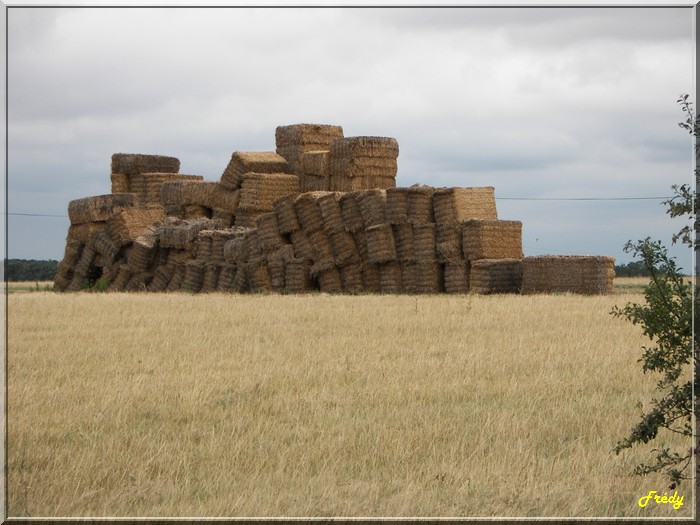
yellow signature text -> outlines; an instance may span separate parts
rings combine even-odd
[[[678,492],[676,491],[669,497],[666,492],[661,497],[656,490],[651,490],[647,495],[640,498],[638,502],[638,505],[643,508],[652,500],[657,504],[669,504],[673,506],[674,510],[677,510],[683,506],[683,502],[684,496],[678,496]]]

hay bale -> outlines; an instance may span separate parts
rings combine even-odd
[[[263,151],[264,152],[236,151],[232,155],[228,164],[221,177],[221,185],[226,188],[231,189],[235,189],[241,186],[243,175],[247,173],[292,173],[290,168],[286,160],[275,152]]]
[[[362,261],[368,261],[368,253],[367,236],[365,230],[361,230],[353,233],[352,234],[358,252]]]
[[[276,199],[273,203],[273,210],[277,215],[278,227],[281,234],[288,234],[301,229],[294,206],[294,202],[297,196],[293,194],[289,194]]]
[[[522,259],[480,259],[471,262],[470,271],[469,288],[470,292],[480,294],[490,294],[519,293],[522,285],[523,269]]]
[[[89,273],[95,257],[97,255],[95,251],[89,247],[85,246],[82,251],[80,257],[77,262],[73,268],[73,272],[74,276],[84,277],[83,278],[87,277]]]
[[[409,223],[393,224],[392,227],[392,231],[394,236],[397,256],[397,260],[401,262],[415,262],[415,247],[413,225]]]
[[[358,294],[364,291],[362,275],[362,266],[359,264],[350,264],[339,268],[342,291],[345,293],[354,294]]]
[[[330,234],[329,238],[335,261],[337,266],[343,266],[349,264],[354,264],[359,263],[361,259],[354,239],[352,235],[343,230]]]
[[[394,177],[372,176],[362,176],[348,177],[336,174],[330,176],[329,189],[333,191],[347,192],[368,190],[375,189],[387,189],[396,187],[396,181]]]
[[[384,263],[379,265],[380,275],[380,285],[381,293],[390,294],[399,294],[403,292],[403,287],[401,266],[398,261],[391,261],[393,262]]]
[[[272,290],[267,260],[263,258],[258,259],[253,259],[246,264],[248,275],[248,290],[255,293],[271,292]]]
[[[299,194],[299,180],[297,176],[284,173],[247,173],[242,176],[240,201],[238,205],[241,210],[258,210],[268,212],[273,210],[273,202],[280,197],[290,194]]]
[[[128,264],[121,264],[118,270],[115,278],[113,279],[108,287],[108,291],[114,292],[123,291],[125,290],[127,284],[131,278],[133,272],[132,271]]]
[[[398,188],[394,187],[386,190],[386,219],[389,224],[396,225],[403,224],[408,222],[408,188]]]
[[[276,128],[275,136],[276,144],[276,152],[287,160],[293,172],[298,173],[302,171],[301,160],[303,154],[308,152],[329,150],[332,143],[338,139],[343,138],[343,128],[339,126],[312,124],[303,123],[292,125],[280,126]]]
[[[435,230],[435,237],[436,251],[438,259],[441,263],[455,262],[463,258],[462,239],[462,225],[459,223],[444,223],[442,224],[437,224]]]
[[[290,293],[305,293],[312,289],[311,272],[311,260],[300,258],[294,258],[286,262],[285,267],[285,292]]]
[[[199,176],[179,176],[175,175],[175,177],[160,184],[158,192],[159,202],[164,206],[175,205],[198,204],[192,201],[198,198],[198,190],[193,192],[190,187],[196,187],[198,183],[203,182],[203,177]]]
[[[201,230],[198,234],[194,242],[195,246],[195,258],[202,263],[206,263],[211,259],[212,245],[212,239],[214,232],[213,230]]]
[[[258,216],[256,219],[256,225],[258,236],[258,241],[264,253],[272,252],[285,244],[286,242],[280,233],[277,221],[277,215],[273,212],[269,212]]]
[[[137,198],[131,193],[121,193],[96,196],[73,200],[69,202],[68,211],[71,224],[76,225],[87,223],[101,221],[99,222],[107,221],[113,214],[122,209],[134,207]]]
[[[374,189],[362,192],[358,194],[357,199],[362,217],[363,221],[367,228],[386,223],[386,190]]]
[[[294,248],[295,257],[302,259],[314,259],[314,250],[309,239],[307,234],[302,230],[298,230],[291,233],[290,238],[292,245]]]
[[[525,257],[523,261],[522,294],[553,293],[571,293],[589,295],[603,295],[612,293],[614,276],[614,258],[603,256],[570,256],[542,255],[544,256]]]
[[[217,230],[221,228],[221,223],[215,220],[204,218],[182,220],[168,217],[156,225],[157,229],[160,247],[165,248],[174,248],[180,250],[194,249],[194,241],[201,230]]]
[[[233,280],[231,291],[235,293],[241,293],[245,292],[249,290],[249,270],[247,262],[246,263],[237,264],[236,272],[235,276]]]
[[[403,289],[405,293],[413,294],[417,293],[417,281],[418,265],[412,261],[403,261],[399,263],[401,268]]]
[[[522,240],[522,223],[518,221],[490,220],[470,220],[463,223],[463,240],[462,245],[464,258],[469,261],[481,259],[523,259]]]
[[[124,173],[111,173],[110,177],[111,183],[111,194],[126,193],[130,193],[129,175]]]
[[[98,254],[104,257],[105,262],[109,264],[114,261],[119,252],[119,248],[113,241],[107,230],[101,230],[90,237],[86,245],[92,249]]]
[[[435,222],[439,224],[447,224],[466,221],[472,219],[484,219],[493,220],[497,219],[496,205],[493,187],[437,188],[433,195],[433,202]]]
[[[323,219],[319,208],[317,202],[320,198],[330,193],[318,191],[316,192],[310,192],[301,194],[295,199],[293,204],[301,227],[308,235],[323,228]]]
[[[281,258],[268,258],[268,270],[270,278],[270,285],[272,290],[276,292],[282,292],[285,288],[285,284],[286,262]]]
[[[186,270],[186,261],[183,260],[175,264],[173,274],[170,281],[165,290],[171,292],[180,290],[182,288],[185,276]]]
[[[407,221],[413,224],[430,223],[436,222],[434,220],[433,204],[432,200],[433,198],[434,188],[428,186],[414,185],[408,188],[407,205]]]
[[[181,290],[193,293],[198,293],[201,289],[203,284],[205,268],[205,263],[197,260],[189,260],[184,263],[185,269],[184,279],[181,286]]]
[[[415,260],[420,263],[432,263],[437,261],[436,244],[436,225],[433,223],[417,223],[413,226],[414,240],[414,250]]]
[[[397,257],[395,243],[392,230],[391,225],[387,224],[377,224],[379,225],[369,227],[365,231],[367,242],[368,262],[372,264],[378,264],[396,260]]]
[[[268,212],[263,210],[248,210],[244,211],[239,209],[235,215],[234,226],[241,228],[254,228],[256,218],[260,215]]]
[[[362,193],[358,192],[349,192],[341,195],[338,201],[340,208],[344,227],[348,232],[352,233],[365,230],[365,225],[357,198]]]
[[[70,225],[68,232],[67,239],[71,241],[78,241],[84,244],[95,234],[106,229],[107,229],[107,221],[100,221],[98,222],[92,222],[75,225]]]
[[[332,247],[328,235],[322,230],[317,230],[307,236],[313,252],[313,258],[314,263],[332,263],[334,266],[334,256]]]
[[[184,217],[186,220],[199,219],[206,219],[211,218],[212,213],[211,209],[204,206],[196,205],[186,205],[184,208]]]
[[[151,264],[155,255],[159,240],[158,235],[153,226],[149,226],[133,242],[131,251],[128,257],[128,263],[130,267],[135,274],[145,272]]]
[[[163,210],[166,216],[175,218],[184,219],[185,217],[185,205],[168,205],[164,206]]]
[[[221,268],[218,264],[209,262],[204,265],[204,272],[202,285],[199,293],[210,293],[216,291],[219,275]]]
[[[155,209],[131,208],[126,208],[115,213],[107,220],[107,226],[109,233],[115,244],[119,247],[124,246],[132,242],[149,226],[165,219],[165,214],[163,210]]]
[[[334,141],[330,148],[331,158],[353,158],[360,157],[396,159],[399,155],[399,147],[396,139],[389,137],[363,136],[357,136],[355,137],[347,137]]]
[[[180,166],[180,162],[177,158],[159,155],[133,154],[116,153],[112,155],[111,162],[111,173],[123,173],[128,175],[132,175],[140,173],[157,172],[178,173]]]
[[[329,192],[320,196],[316,201],[323,223],[323,228],[329,235],[344,230],[343,223],[342,214],[339,202],[338,202],[341,195],[339,192]]]
[[[301,165],[302,171],[305,175],[309,175],[317,177],[323,177],[327,178],[329,174],[329,150],[320,150],[318,151],[310,151],[302,153],[301,158]]]
[[[443,274],[444,282],[444,289],[446,293],[457,294],[465,294],[469,292],[470,265],[467,261],[461,260],[457,260],[452,262],[448,262],[444,264]]]
[[[443,270],[442,265],[438,262],[422,262],[419,260],[415,266],[415,292],[421,294],[435,294],[443,292]]]
[[[378,264],[366,263],[362,265],[362,277],[364,290],[368,293],[381,293],[381,273]]]
[[[124,288],[124,291],[129,292],[145,292],[152,278],[152,273],[148,272],[139,272],[131,275],[131,276]]]
[[[235,214],[229,212],[229,211],[218,209],[213,209],[211,218],[214,220],[218,220],[222,223],[222,227],[227,228],[233,226],[235,219]]]
[[[326,270],[317,274],[317,279],[320,292],[329,293],[342,293],[342,287],[340,275],[338,268],[333,266]]]
[[[222,292],[227,292],[232,291],[233,287],[233,283],[236,273],[237,269],[237,265],[234,263],[229,263],[221,266],[221,268],[217,285],[217,291]]]
[[[228,229],[226,230],[214,230],[213,232],[211,244],[211,261],[217,263],[224,263],[226,259],[225,256],[225,246],[227,242],[241,236],[242,232],[239,230],[232,230]]]
[[[147,291],[152,292],[161,292],[165,290],[175,270],[174,266],[162,265],[156,268],[153,274],[153,278],[152,279],[146,288]]]

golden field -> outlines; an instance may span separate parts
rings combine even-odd
[[[657,378],[641,372],[642,329],[609,314],[613,305],[644,300],[634,282],[617,279],[618,293],[608,296],[325,296],[55,293],[42,291],[9,294],[8,393],[8,516],[347,516],[466,517],[491,516],[590,517],[692,516],[691,484],[678,488],[685,501],[680,509],[653,503],[641,509],[636,502],[652,490],[671,494],[663,477],[632,477],[632,469],[668,438],[617,456],[611,450],[639,419],[639,403],[651,399]]]

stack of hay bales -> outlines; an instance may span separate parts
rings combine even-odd
[[[303,178],[302,155],[307,152],[329,151],[331,145],[337,140],[343,138],[343,130],[341,126],[313,124],[302,123],[293,125],[280,126],[276,128],[275,136],[276,144],[276,153],[288,161],[292,173]]]
[[[232,154],[231,159],[221,177],[221,184],[225,187],[232,190],[240,188],[242,181],[243,175],[247,173],[291,173],[291,169],[285,159],[276,153],[267,151],[259,152],[249,152],[237,151]]]
[[[295,175],[284,173],[247,173],[242,176],[240,200],[235,218],[235,225],[243,227],[253,227],[256,219],[259,215],[273,211],[273,202],[278,198],[291,194],[299,194],[299,178]]]
[[[329,189],[335,191],[352,191],[377,188],[384,189],[396,187],[395,181],[397,173],[397,160],[399,153],[398,143],[395,138],[359,136],[340,139],[332,143],[328,156],[329,184]]]
[[[112,156],[111,165],[111,172],[112,193],[133,193],[136,197],[136,204],[140,206],[159,205],[158,193],[159,185],[166,181],[177,177],[181,163],[178,158],[159,155],[129,154],[118,153]]]
[[[211,218],[222,221],[227,228],[233,224],[240,199],[240,191],[231,189],[221,184],[216,182],[186,180],[184,181],[172,181],[162,184],[160,191],[160,202],[168,216],[184,219]]]
[[[56,289],[74,291],[83,288],[103,276],[111,276],[114,263],[119,251],[117,245],[110,237],[108,222],[114,213],[133,208],[136,203],[135,195],[128,193],[96,196],[74,200],[69,203],[68,209],[70,222],[64,257],[59,266],[54,284]]]
[[[524,257],[522,272],[522,294],[551,293],[572,293],[588,295],[602,295],[612,293],[614,274],[614,258],[601,256],[567,256],[543,255],[543,256]]]

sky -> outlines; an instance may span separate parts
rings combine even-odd
[[[70,200],[110,192],[110,160],[116,152],[169,155],[181,159],[180,172],[218,181],[234,151],[274,151],[276,126],[300,123],[340,124],[346,136],[393,136],[399,143],[397,186],[494,186],[499,219],[522,221],[524,255],[566,254],[615,256],[617,264],[631,262],[624,243],[649,236],[662,241],[684,269],[692,268],[690,249],[671,245],[671,235],[685,224],[666,215],[662,201],[674,184],[693,183],[692,137],[677,124],[685,118],[676,99],[688,92],[695,103],[693,10],[687,7],[563,8],[524,7],[398,8],[47,8],[11,7],[7,12],[8,115],[7,126],[8,258],[62,259],[69,222],[66,211]]]

